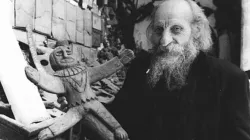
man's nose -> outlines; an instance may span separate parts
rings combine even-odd
[[[162,35],[162,37],[160,41],[160,45],[162,50],[166,50],[166,47],[173,42],[173,38],[169,32],[165,31],[164,31]]]

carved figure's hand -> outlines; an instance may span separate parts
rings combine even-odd
[[[120,127],[116,129],[115,132],[115,140],[129,140],[127,132],[121,127]]]
[[[40,76],[40,74],[37,70],[30,66],[26,66],[25,68],[25,72],[27,77],[30,81],[36,85],[39,84]]]
[[[38,139],[41,140],[45,140],[53,138],[54,136],[50,129],[48,128],[46,128],[41,131],[40,132],[38,135]]]
[[[51,93],[58,94],[64,94],[65,92],[65,88],[64,90],[63,84],[60,79],[56,77],[45,72],[42,72],[37,70],[30,66],[26,66],[25,68],[25,72],[28,79],[37,86],[43,90],[44,90]]]
[[[135,56],[134,57],[134,52],[132,50],[128,49],[124,49],[120,54],[119,56],[118,56],[122,64],[126,64],[132,60]]]

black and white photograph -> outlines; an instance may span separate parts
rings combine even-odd
[[[0,0],[0,45],[0,140],[250,140],[250,18],[250,0]]]

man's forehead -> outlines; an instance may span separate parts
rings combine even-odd
[[[161,4],[159,6],[155,14],[155,16],[154,20],[157,21],[167,21],[173,19],[179,19],[189,21],[191,21],[193,17],[192,15],[192,11],[190,6],[187,1],[183,0],[168,0],[166,1],[165,1]]]

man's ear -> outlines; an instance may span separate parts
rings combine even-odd
[[[209,26],[209,22],[200,17],[196,17],[196,21],[195,19],[192,23],[192,26],[193,34],[195,38],[196,39],[200,38],[200,37],[205,35],[208,30],[208,33],[210,29]]]
[[[198,23],[191,23],[193,24],[192,27],[192,31],[194,39],[198,39],[201,35],[201,27],[196,24]]]
[[[211,31],[209,23],[207,19],[203,17],[196,17],[196,21],[195,19],[192,23],[192,31],[194,39],[195,39],[201,48],[205,49],[210,46],[212,42],[211,41]]]

